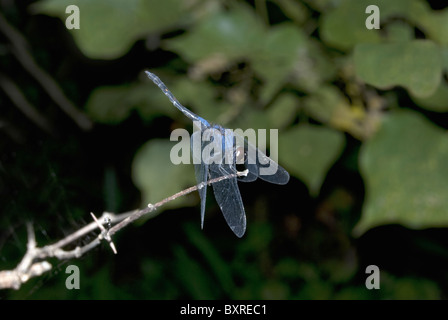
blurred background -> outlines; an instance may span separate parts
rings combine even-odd
[[[14,269],[26,251],[26,223],[32,221],[40,247],[55,242],[91,221],[89,212],[126,212],[153,203],[195,184],[193,165],[173,165],[169,160],[171,130],[178,128],[193,129],[191,124],[144,74],[144,69],[157,73],[184,106],[206,119],[229,128],[279,129],[279,163],[292,175],[288,185],[279,186],[260,181],[239,184],[248,220],[246,235],[239,240],[228,227],[210,191],[208,195],[204,231],[200,227],[199,197],[196,191],[159,209],[164,211],[152,220],[141,219],[113,237],[119,255],[113,255],[106,243],[81,258],[67,261],[51,260],[52,271],[29,281],[18,290],[1,290],[1,299],[445,299],[448,294],[448,155],[448,85],[448,8],[439,1],[407,0],[272,0],[236,1],[212,0],[56,0],[24,1],[0,0],[0,270]],[[81,271],[81,290],[67,290],[65,268],[74,263]],[[366,290],[366,267],[373,264],[380,268],[380,290]],[[373,12],[365,13],[368,5],[378,5],[380,29],[365,28],[375,22]],[[67,6],[79,6],[79,29],[68,29],[75,21]],[[97,235],[93,234],[76,244],[86,243]]]

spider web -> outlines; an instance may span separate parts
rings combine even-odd
[[[0,206],[5,209],[0,219],[0,271],[14,269],[20,262],[26,252],[27,240],[26,223],[32,222],[38,248],[55,242],[90,222],[85,220],[77,211],[71,209],[67,204],[70,200],[67,194],[67,186],[60,178],[53,166],[49,164],[46,167],[45,178],[39,191],[34,193],[26,190],[27,186],[15,170],[5,170],[4,165],[0,162],[0,185],[9,185],[8,189],[4,188],[0,189]],[[68,276],[64,272],[64,265],[77,263],[69,260],[61,261],[51,258],[52,269],[40,276],[29,280],[29,283],[25,283],[18,291],[12,290],[0,290],[0,299],[27,299],[39,297],[39,292],[42,287],[53,282],[54,278],[62,276],[64,280]],[[38,198],[47,199],[48,204],[41,209],[34,209]],[[93,236],[87,236],[75,242],[71,246],[83,245],[91,240]]]

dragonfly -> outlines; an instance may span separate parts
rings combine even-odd
[[[237,237],[241,238],[246,230],[246,214],[237,182],[251,182],[259,178],[271,183],[281,185],[288,183],[290,177],[288,172],[251,143],[245,138],[237,135],[231,130],[210,122],[192,112],[181,104],[162,81],[153,73],[145,71],[146,75],[157,85],[175,107],[194,123],[197,128],[191,137],[191,148],[193,152],[193,161],[196,180],[202,187],[198,187],[201,203],[201,229],[204,223],[207,187],[207,181],[214,179],[219,181],[213,183],[212,186],[216,200],[228,225]],[[209,153],[209,158],[204,151],[214,143],[215,148]],[[221,180],[216,178],[228,176],[228,178]],[[277,170],[266,170],[271,167]]]

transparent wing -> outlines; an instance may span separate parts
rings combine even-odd
[[[198,185],[202,182],[206,182],[207,181],[208,169],[208,165],[204,164],[198,165],[194,165],[195,170],[195,174]],[[205,184],[200,188],[198,190],[201,202],[201,229],[203,228],[205,213],[206,198],[207,184]]]
[[[221,210],[228,225],[238,238],[244,235],[246,228],[246,219],[244,207],[237,183],[236,177],[234,178],[226,179],[212,184],[216,200]],[[212,179],[231,174],[235,172],[235,169],[230,166],[232,165],[223,164],[219,165],[215,164],[210,164],[210,175]]]
[[[236,148],[244,149],[244,167],[249,170],[249,174],[245,177],[244,176],[238,177],[238,180],[244,182],[249,182],[254,181],[258,177],[268,182],[282,185],[288,182],[290,177],[288,172],[274,161],[257,148],[250,143],[247,139],[244,139],[244,147],[238,145]]]
[[[195,171],[195,175],[197,183],[199,184],[204,182],[205,184],[200,188],[198,190],[201,202],[201,228],[203,228],[205,213],[206,198],[208,174],[208,164],[203,161],[201,154],[205,143],[201,139],[202,135],[202,131],[196,131],[192,134],[191,141],[191,146],[193,162]]]

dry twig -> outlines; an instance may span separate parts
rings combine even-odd
[[[34,60],[32,56],[27,49],[28,44],[22,34],[9,24],[7,20],[0,13],[0,30],[9,40],[12,46],[12,51],[17,59],[22,65],[41,85],[48,94],[68,116],[70,116],[77,125],[84,130],[89,130],[92,126],[92,122],[86,115],[76,108],[59,87],[54,79],[41,68],[38,65]]]
[[[94,221],[53,244],[45,246],[41,248],[37,247],[33,228],[31,224],[27,224],[28,237],[27,250],[22,260],[14,270],[0,271],[0,289],[18,289],[31,278],[36,277],[52,269],[52,267],[48,259],[53,258],[60,260],[78,258],[99,245],[102,240],[107,240],[115,254],[116,252],[115,245],[113,244],[111,236],[121,230],[132,222],[144,216],[151,218],[156,216],[161,212],[156,212],[156,209],[173,200],[197,190],[203,188],[206,184],[210,185],[217,182],[243,175],[247,175],[247,169],[245,171],[212,179],[189,188],[175,194],[155,204],[149,204],[146,208],[118,214],[104,212],[100,218],[97,218],[92,214]],[[78,246],[74,249],[70,250],[63,250],[64,247],[85,236],[98,228],[102,231],[95,239],[83,246]],[[103,225],[108,223],[116,225],[109,229],[104,228]]]

